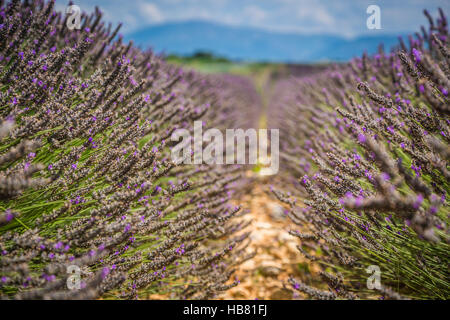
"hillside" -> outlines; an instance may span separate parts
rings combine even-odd
[[[210,52],[234,60],[280,62],[304,62],[345,61],[360,55],[365,51],[369,53],[375,53],[379,43],[384,43],[385,48],[390,48],[398,43],[398,36],[381,35],[377,32],[372,36],[365,36],[352,39],[331,35],[304,35],[292,33],[276,33],[254,28],[228,26],[202,21],[189,21],[185,22],[168,23],[152,26],[126,36],[126,40],[133,40],[135,44],[144,48],[151,47],[157,52],[165,52],[166,54],[191,55],[200,50]]]

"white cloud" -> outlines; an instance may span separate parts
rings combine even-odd
[[[251,6],[246,6],[243,11],[245,16],[248,18],[251,23],[259,23],[264,20],[267,16],[267,15],[266,11],[265,11],[259,7],[254,5],[249,5]]]
[[[156,4],[143,2],[139,5],[140,14],[148,19],[150,23],[159,23],[165,21],[164,16]]]
[[[335,21],[335,19],[330,14],[327,10],[327,9],[323,7],[318,5],[319,6],[301,6],[297,12],[297,15],[299,19],[307,19],[314,22],[318,23],[320,25],[330,26],[334,25]]]

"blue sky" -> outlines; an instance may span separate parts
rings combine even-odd
[[[83,11],[91,12],[97,4],[103,10],[105,19],[114,23],[123,22],[122,33],[126,34],[146,27],[150,25],[176,21],[197,20],[205,20],[235,26],[251,26],[271,31],[292,32],[306,34],[337,34],[347,37],[353,37],[364,34],[378,33],[382,32],[392,34],[410,33],[417,30],[421,24],[426,25],[426,20],[422,13],[423,8],[429,9],[432,14],[436,16],[438,7],[442,7],[449,17],[450,13],[450,0],[385,0],[381,1],[369,0],[74,0],[74,4],[78,4]],[[377,4],[381,9],[381,22],[382,30],[368,30],[366,26],[366,8],[372,4]],[[69,0],[56,0],[57,9],[64,10]]]

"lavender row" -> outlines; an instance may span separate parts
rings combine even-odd
[[[439,9],[439,17],[434,21],[426,10],[430,24],[428,31],[423,26],[421,32],[409,37],[409,46],[401,41],[396,49],[387,54],[381,45],[378,54],[354,59],[349,63],[333,66],[316,74],[279,80],[274,91],[269,112],[270,127],[280,128],[281,176],[283,183],[273,188],[275,196],[290,206],[289,216],[298,227],[290,233],[300,239],[299,251],[313,263],[318,264],[327,287],[314,288],[293,277],[290,282],[294,289],[319,299],[391,298],[396,299],[408,298],[445,299],[450,298],[449,249],[449,213],[448,200],[450,173],[449,169],[450,113],[448,91],[450,87],[450,58],[448,24],[443,12]],[[371,270],[379,270],[376,275]]]
[[[130,299],[156,296],[170,298],[195,299],[209,298],[239,282],[230,280],[234,266],[248,258],[244,252],[248,242],[240,208],[230,204],[243,168],[235,166],[177,166],[170,160],[171,134],[177,128],[192,129],[194,120],[203,120],[206,126],[249,125],[247,119],[233,108],[240,97],[233,98],[233,81],[195,74],[169,65],[150,51],[143,51],[123,42],[118,26],[106,25],[98,8],[91,16],[83,13],[81,30],[68,30],[65,15],[54,11],[54,1],[0,1],[0,297],[18,299],[86,299],[99,298]],[[255,107],[253,102],[247,101],[249,110]],[[221,87],[210,83],[225,83]]]

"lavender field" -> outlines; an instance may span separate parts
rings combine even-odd
[[[290,63],[237,63],[224,60],[199,60],[167,56],[125,41],[118,26],[103,18],[101,8],[81,15],[81,29],[69,29],[68,14],[56,10],[54,1],[30,0],[0,1],[0,299],[280,299],[284,300],[317,299],[450,299],[450,240],[449,236],[450,148],[450,55],[448,21],[443,10],[423,11],[429,22],[391,50],[380,43],[378,53],[366,54],[347,62],[301,65]],[[196,120],[205,129],[279,129],[279,171],[268,175],[265,163],[249,164],[178,163],[170,156],[176,144],[171,137],[179,129],[193,134]]]

